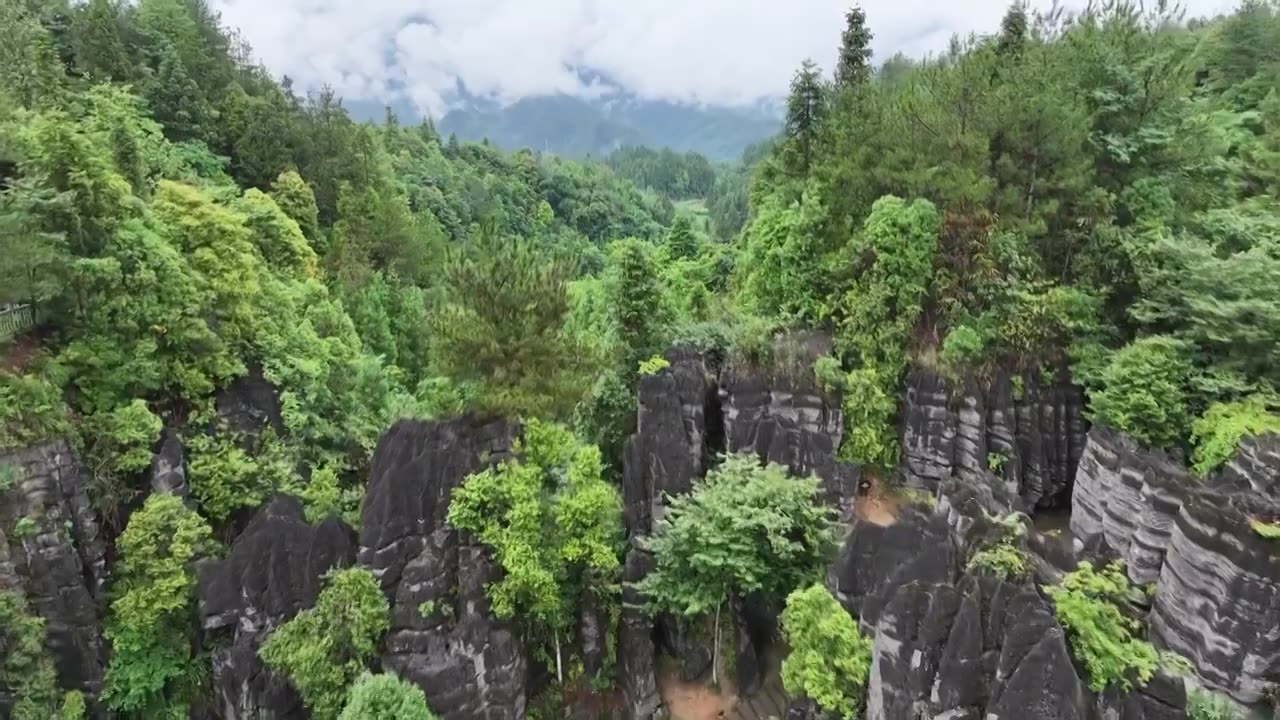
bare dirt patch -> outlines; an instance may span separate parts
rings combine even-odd
[[[727,716],[738,700],[730,687],[722,687],[718,689],[703,682],[685,682],[680,678],[678,669],[671,663],[660,671],[658,681],[659,691],[665,706],[671,714],[672,720],[718,720]]]
[[[861,520],[880,526],[887,526],[896,523],[901,502],[901,498],[886,490],[878,478],[872,476],[867,480],[869,487],[855,499],[854,508],[855,516]]]

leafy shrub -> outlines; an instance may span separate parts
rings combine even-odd
[[[332,572],[314,607],[303,611],[273,632],[259,649],[259,655],[268,666],[288,677],[313,715],[320,720],[334,720],[343,710],[349,687],[365,670],[390,622],[388,603],[374,575],[364,568],[349,568]]]
[[[1265,432],[1280,432],[1280,417],[1268,411],[1268,399],[1255,395],[1242,401],[1230,403],[1213,403],[1192,426],[1192,437],[1195,447],[1192,458],[1195,471],[1204,477],[1224,464],[1235,454],[1241,440]]]
[[[897,411],[896,375],[890,380],[873,368],[858,368],[847,374],[843,404],[846,421],[846,437],[840,451],[845,459],[882,468],[892,468],[897,461],[899,448],[897,434],[893,419]]]
[[[974,553],[967,564],[967,568],[970,572],[980,569],[986,569],[1008,580],[1013,580],[1025,577],[1028,571],[1028,563],[1024,552],[1013,544],[1005,542],[999,542],[983,548]]]
[[[239,446],[230,432],[225,430],[213,435],[198,434],[188,439],[188,478],[192,493],[204,514],[215,520],[225,519],[237,507],[253,507],[260,504],[269,496],[271,488],[263,484],[258,463]]]
[[[1081,562],[1077,570],[1065,576],[1060,584],[1045,589],[1053,600],[1057,617],[1067,630],[1074,655],[1084,664],[1089,674],[1091,689],[1098,693],[1109,686],[1118,686],[1126,690],[1131,689],[1135,681],[1141,686],[1149,681],[1159,666],[1159,656],[1154,647],[1141,639],[1142,622],[1126,615],[1124,609],[1133,590],[1120,563],[1112,563],[1096,572],[1090,562]]]
[[[346,705],[337,720],[436,720],[436,716],[428,709],[423,691],[415,685],[391,674],[365,674],[359,678],[351,688]]]
[[[781,617],[782,629],[790,650],[783,662],[781,671],[784,687],[790,696],[810,698],[823,709],[847,720],[852,720],[860,709],[871,662],[872,642],[860,632],[857,623],[824,586],[816,584],[804,589],[798,589],[789,595]]]
[[[1095,420],[1127,434],[1142,443],[1153,447],[1176,448],[1186,439],[1189,424],[1185,387],[1189,374],[1189,367],[1182,355],[1182,345],[1170,338],[1154,336],[1139,339],[1115,353],[1102,375],[1103,388],[1090,394],[1090,406]]]
[[[16,375],[0,371],[0,448],[12,448],[21,447],[49,440],[67,433],[70,429],[67,417],[67,409],[60,389],[44,377],[33,375]]]
[[[114,711],[148,717],[167,715],[184,716],[201,667],[191,647],[190,621],[195,588],[192,561],[213,551],[214,544],[208,524],[173,495],[154,494],[134,513],[118,542],[119,555],[105,635],[112,645],[112,654],[104,682],[103,702]]]
[[[0,686],[12,695],[15,702],[11,710],[10,720],[47,720],[51,718],[62,720],[77,720],[84,716],[84,699],[79,692],[61,693],[57,686],[57,675],[51,658],[45,649],[46,631],[44,619],[31,612],[22,596],[13,592],[0,592],[0,648],[5,649],[0,655]]]
[[[836,358],[829,356],[822,356],[815,361],[813,370],[815,379],[821,389],[828,392],[844,392],[848,383],[848,378],[840,363]]]
[[[960,325],[952,328],[947,334],[943,342],[940,358],[944,365],[954,371],[977,364],[982,359],[986,343],[982,335],[976,330],[966,325]]]
[[[641,376],[652,376],[671,366],[670,363],[663,357],[657,355],[646,360],[640,361],[638,371]]]
[[[18,483],[21,477],[21,470],[15,466],[7,464],[0,464],[0,494],[5,493]]]
[[[20,518],[15,522],[13,530],[13,536],[18,540],[22,541],[34,538],[38,531],[35,521],[30,516],[25,516]]]

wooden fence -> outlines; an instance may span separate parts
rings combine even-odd
[[[36,323],[35,311],[32,305],[28,304],[10,305],[0,306],[0,341],[5,341],[31,328]]]

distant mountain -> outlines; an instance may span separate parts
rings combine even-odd
[[[601,98],[588,99],[562,94],[527,98],[505,106],[489,100],[469,98],[436,122],[443,136],[454,132],[463,140],[487,139],[506,149],[533,148],[573,157],[602,156],[620,147],[638,145],[697,151],[713,160],[736,160],[747,146],[777,133],[780,127],[780,109],[766,102],[747,107],[696,106],[662,101],[641,100],[616,94]],[[349,100],[344,104],[357,119],[381,121],[386,107],[379,101]],[[420,114],[407,102],[397,102],[391,106],[403,123],[419,122]]]
[[[485,138],[506,149],[528,147],[571,156],[604,155],[620,147],[634,145],[671,148],[678,151],[697,151],[714,160],[735,160],[747,146],[776,133],[781,125],[776,108],[763,104],[751,107],[696,106],[623,97],[587,99],[566,95],[550,95],[523,99],[507,106],[500,106],[495,103],[470,101],[465,107],[450,111],[437,125],[442,134],[456,133],[461,139],[478,140]]]

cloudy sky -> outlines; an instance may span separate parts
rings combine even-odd
[[[559,92],[586,94],[596,91],[575,68],[591,68],[641,96],[698,103],[740,104],[783,94],[794,68],[807,56],[830,68],[849,0],[212,0],[228,24],[241,30],[259,57],[274,72],[291,76],[299,87],[310,90],[328,82],[346,98],[388,101],[406,97],[427,113],[437,116],[447,109],[451,92],[461,80],[471,92],[508,102],[527,96]],[[865,0],[863,4],[875,37],[873,47],[879,60],[901,51],[916,57],[942,48],[952,34],[995,30],[1008,0]],[[1192,14],[1210,14],[1230,7],[1234,0],[1188,0]]]

